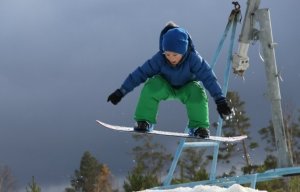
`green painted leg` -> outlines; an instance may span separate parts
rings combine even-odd
[[[171,88],[168,82],[160,76],[155,76],[152,78],[148,79],[148,80],[145,84],[141,92],[139,100],[136,108],[135,115],[134,119],[137,121],[141,120],[145,120],[153,124],[156,124],[156,119],[159,103],[162,100],[167,100],[170,96],[171,92]]]
[[[209,128],[209,118],[208,99],[204,89],[201,86],[198,82],[190,82],[190,83],[183,87],[177,91],[176,90],[176,94],[183,104],[185,104],[189,121],[189,123],[188,127],[191,128],[195,128],[200,127],[205,128]]]

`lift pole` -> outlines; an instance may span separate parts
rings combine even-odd
[[[241,34],[239,38],[239,48],[238,53],[233,56],[233,64],[234,72],[241,75],[246,70],[249,65],[249,59],[247,56],[248,49],[250,41],[259,40],[261,44],[262,50],[262,58],[265,65],[266,74],[267,80],[268,92],[268,96],[271,102],[272,120],[274,131],[275,139],[278,155],[277,154],[278,162],[278,167],[287,167],[292,166],[293,163],[287,145],[287,141],[284,126],[281,103],[281,98],[279,82],[280,77],[278,73],[277,68],[275,54],[275,44],[273,41],[272,29],[271,24],[270,13],[268,9],[258,9],[261,0],[248,0],[247,4],[247,8]],[[257,21],[259,25],[260,29],[255,29],[255,21]]]
[[[281,95],[280,91],[279,80],[280,76],[277,70],[277,68],[275,56],[275,52],[274,48],[275,44],[273,40],[270,17],[270,13],[268,9],[261,9],[256,12],[258,21],[261,29],[259,33],[259,37],[262,47],[262,54],[265,65],[267,81],[268,85],[268,95],[271,102],[272,112],[272,119],[274,130],[276,144],[278,151],[278,163],[279,167],[287,167],[292,166],[293,163],[288,150],[287,143],[283,119],[281,104]]]

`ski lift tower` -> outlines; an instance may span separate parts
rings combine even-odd
[[[244,71],[248,68],[249,64],[249,58],[247,55],[250,42],[255,40],[259,40],[261,44],[262,50],[262,59],[265,65],[265,69],[267,80],[267,95],[271,102],[272,120],[274,131],[275,139],[278,155],[278,166],[282,168],[283,167],[290,167],[293,163],[287,145],[287,140],[284,127],[282,111],[281,104],[281,96],[279,82],[280,76],[277,70],[276,60],[275,55],[275,47],[276,43],[273,42],[273,38],[271,24],[270,13],[268,9],[259,9],[260,0],[247,0],[247,8],[240,36],[239,37],[239,44],[238,53],[233,55],[233,72],[243,76]],[[260,29],[256,29],[255,25],[257,21]]]

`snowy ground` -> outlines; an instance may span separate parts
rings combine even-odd
[[[216,186],[204,186],[202,185],[196,186],[193,188],[186,187],[182,187],[174,189],[162,190],[145,190],[141,192],[157,192],[161,191],[166,192],[268,192],[266,191],[257,190],[250,188],[244,187],[240,185],[236,184],[235,184],[228,188],[223,188]]]

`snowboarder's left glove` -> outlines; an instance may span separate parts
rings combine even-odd
[[[110,102],[114,104],[114,105],[118,104],[124,95],[123,94],[121,90],[119,89],[116,90],[116,91],[109,95],[109,98],[108,96],[107,102]]]
[[[216,99],[217,110],[219,113],[222,119],[224,119],[224,117],[230,115],[232,113],[231,108],[230,108],[226,99],[227,98],[222,98],[217,100]]]

